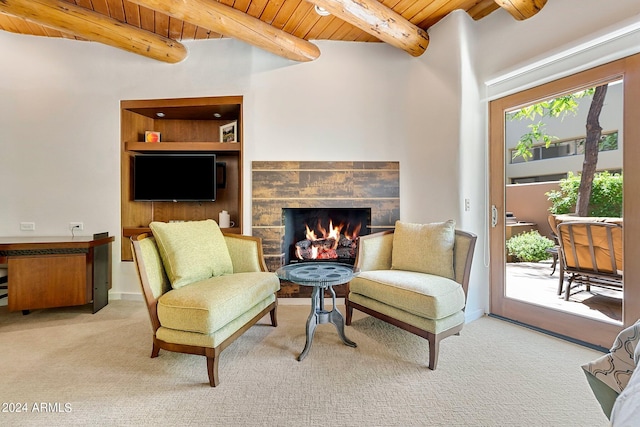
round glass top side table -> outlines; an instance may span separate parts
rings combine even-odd
[[[332,286],[347,283],[358,274],[359,270],[351,265],[331,262],[304,262],[283,266],[276,271],[277,276],[281,279],[300,285],[313,287],[311,298],[311,311],[306,324],[306,343],[304,349],[297,359],[299,361],[303,360],[310,349],[316,327],[320,324],[331,323],[335,326],[344,344],[351,347],[358,346],[346,337],[344,331],[344,319],[336,306],[336,295]],[[324,292],[326,288],[330,291],[332,298],[332,310],[328,311],[324,309]]]

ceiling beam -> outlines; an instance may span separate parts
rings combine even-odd
[[[173,17],[242,41],[288,59],[303,62],[312,61],[320,56],[320,52],[317,46],[303,39],[299,38],[236,9],[213,0],[129,0],[129,1],[166,14]]]
[[[547,1],[548,0],[494,0],[498,5],[506,10],[517,20],[525,20],[535,15],[543,8]]]
[[[487,16],[497,9],[500,9],[500,6],[493,0],[480,0],[473,6],[466,11],[474,20],[479,20]]]
[[[360,29],[395,47],[404,50],[415,57],[422,55],[429,44],[429,38],[427,32],[413,24],[402,16],[376,0],[310,0],[316,5],[326,10],[336,17],[347,22]]]
[[[89,40],[98,42],[157,60],[172,63],[181,62],[187,55],[187,50],[183,45],[173,40],[121,22],[93,11],[59,0],[0,0],[0,13],[11,15],[66,33]]]

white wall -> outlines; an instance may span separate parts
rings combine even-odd
[[[107,230],[118,237],[114,245],[114,297],[140,293],[132,264],[118,262],[120,239],[119,102],[123,99],[136,99],[244,94],[245,166],[245,223],[250,225],[250,167],[252,160],[399,160],[401,167],[401,216],[414,222],[456,218],[458,205],[455,175],[431,187],[425,185],[456,169],[457,108],[455,79],[428,90],[434,74],[442,81],[447,81],[446,72],[431,69],[420,60],[385,44],[319,43],[323,55],[315,62],[300,64],[288,61],[233,40],[188,43],[189,59],[174,65],[160,63],[94,43],[21,36],[0,32],[0,46],[10,46],[2,56],[0,88],[0,139],[2,146],[0,179],[7,184],[0,188],[0,235],[67,235],[69,221],[83,221],[86,233]],[[20,232],[20,221],[35,221],[36,232]],[[425,123],[434,123],[426,133]]]
[[[95,43],[21,36],[0,31],[0,182],[0,236],[30,235],[65,235],[70,221],[84,221],[86,233],[105,231],[120,235],[119,102],[123,99],[134,99],[234,95],[244,95],[245,166],[245,224],[250,224],[250,168],[252,160],[392,160],[400,162],[401,219],[414,222],[456,219],[460,228],[479,234],[468,304],[468,318],[476,317],[488,308],[488,278],[486,246],[486,92],[483,81],[499,75],[524,60],[585,36],[596,26],[616,22],[638,13],[640,6],[627,0],[614,9],[609,2],[592,0],[549,2],[538,16],[520,23],[501,10],[476,23],[463,13],[453,13],[430,30],[431,43],[425,54],[418,59],[385,44],[317,42],[323,55],[316,61],[302,64],[290,62],[231,39],[188,42],[189,58],[179,64],[164,64]],[[140,294],[132,263],[119,263],[120,237],[114,243],[114,297],[130,297]],[[19,231],[20,221],[35,221],[37,229],[31,233]],[[472,210],[464,212],[462,199],[470,198]],[[574,18],[575,10],[590,10],[589,14]],[[526,34],[524,43],[513,43]]]
[[[601,0],[561,0],[547,3],[539,13],[526,21],[516,21],[504,11],[497,11],[478,22],[477,41],[481,58],[477,63],[479,81],[491,83],[486,94],[492,98],[533,86],[638,52],[638,46],[634,40],[627,38],[627,43],[623,40],[620,29],[631,27],[637,29],[638,15],[640,11],[640,2],[633,0],[613,2]],[[579,54],[585,47],[595,44],[599,49],[592,49],[590,54]],[[576,61],[566,61],[567,56],[573,56]],[[622,42],[616,46],[611,40]],[[523,80],[523,68],[526,76]]]

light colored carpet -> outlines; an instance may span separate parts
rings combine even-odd
[[[319,325],[309,356],[300,363],[295,358],[304,346],[308,306],[279,305],[279,327],[268,326],[268,316],[224,351],[219,364],[221,384],[215,388],[208,387],[205,357],[160,351],[160,357],[151,360],[151,330],[146,309],[141,302],[113,301],[94,316],[85,307],[36,311],[27,316],[0,307],[0,400],[5,411],[10,403],[26,404],[28,411],[19,413],[0,412],[0,425],[204,425],[227,426],[546,426],[604,426],[608,424],[588,386],[580,365],[599,356],[598,352],[486,316],[466,325],[461,334],[442,341],[438,370],[427,369],[428,349],[424,340],[357,312],[352,326],[346,328],[347,336],[358,344],[357,349],[342,345],[332,324]],[[52,412],[37,412],[42,402]]]

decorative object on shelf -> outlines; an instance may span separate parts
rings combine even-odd
[[[145,142],[156,143],[161,141],[161,133],[156,131],[145,131]]]
[[[230,228],[235,226],[235,222],[231,221],[230,218],[230,214],[225,210],[224,210],[219,213],[219,221],[218,223],[220,228]]]
[[[220,131],[220,142],[238,142],[237,129],[237,121],[236,121],[223,125],[221,125],[219,129]]]

